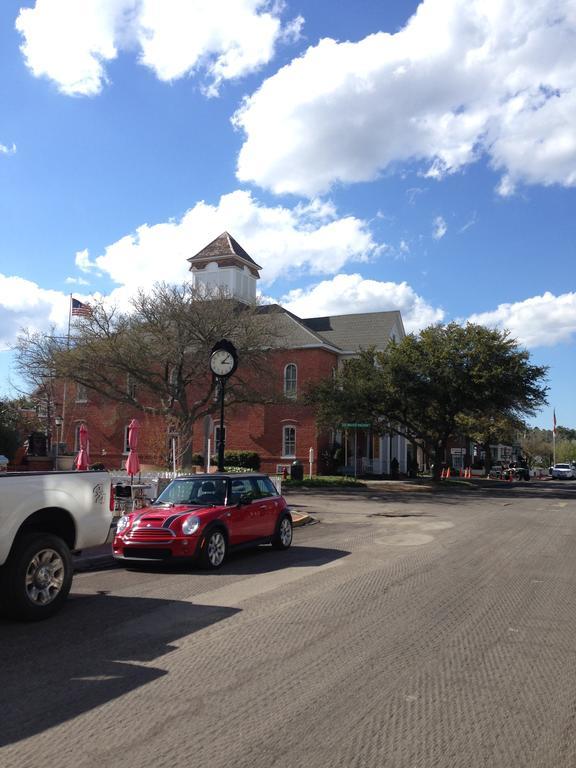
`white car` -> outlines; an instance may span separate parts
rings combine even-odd
[[[576,477],[576,473],[574,469],[570,464],[566,463],[557,463],[551,468],[551,472],[552,478],[561,479],[573,479]]]

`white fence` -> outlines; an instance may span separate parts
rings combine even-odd
[[[130,511],[136,508],[148,505],[150,501],[158,497],[169,482],[176,477],[190,475],[185,472],[169,472],[144,472],[132,477],[124,473],[111,473],[111,482],[117,491],[115,505],[118,512]],[[282,491],[282,475],[268,475],[280,495]]]

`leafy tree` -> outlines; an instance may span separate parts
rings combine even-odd
[[[41,427],[41,421],[37,412],[36,404],[24,397],[0,399],[0,453],[6,456],[12,461],[15,457],[17,450],[23,443],[27,435]]]
[[[435,464],[435,476],[438,477],[448,442],[459,433],[464,420],[496,419],[511,423],[533,413],[546,402],[547,389],[544,384],[547,368],[530,364],[528,351],[521,350],[508,333],[473,324],[463,326],[453,323],[446,326],[435,325],[425,329],[419,335],[411,334],[398,342],[391,342],[383,353],[371,349],[364,351],[356,358],[345,363],[333,382],[325,382],[309,393],[309,399],[316,407],[320,423],[332,426],[352,419],[369,422],[376,431],[391,429],[420,444]]]
[[[524,451],[533,458],[534,462],[545,466],[552,464],[554,455],[554,440],[553,431],[534,427],[535,428],[525,428],[521,442]],[[576,461],[576,430],[558,425],[556,432],[555,450],[557,462],[565,462]]]
[[[190,465],[194,422],[217,409],[215,383],[208,373],[208,360],[213,345],[222,338],[232,340],[239,353],[239,369],[226,385],[226,403],[251,402],[267,397],[261,380],[259,390],[254,387],[254,372],[261,365],[265,351],[275,344],[274,324],[260,314],[259,307],[240,304],[222,290],[210,292],[196,289],[189,282],[178,286],[158,283],[149,294],[141,291],[132,299],[132,312],[122,312],[99,303],[93,305],[89,316],[80,318],[70,340],[23,332],[18,339],[16,355],[19,372],[35,387],[39,382],[72,381],[113,400],[152,415],[164,416],[178,427],[184,466]]]

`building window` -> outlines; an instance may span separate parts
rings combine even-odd
[[[124,429],[124,439],[123,452],[124,454],[128,454],[130,450],[128,439],[129,435],[129,425],[126,425]]]
[[[283,429],[282,452],[282,456],[288,458],[296,457],[296,427],[292,426],[284,426]]]
[[[131,399],[136,399],[136,391],[137,389],[136,382],[132,376],[129,373],[127,376],[127,393]]]
[[[74,433],[74,451],[77,452],[80,450],[80,431],[81,423],[77,423],[75,426]]]
[[[87,402],[88,398],[87,389],[85,385],[77,382],[76,387],[76,402]]]
[[[296,398],[297,392],[297,366],[292,363],[287,365],[286,366],[284,372],[284,393],[286,397]]]

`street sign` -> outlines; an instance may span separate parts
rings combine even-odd
[[[365,429],[370,427],[370,424],[366,423],[345,423],[341,424],[341,429],[345,429],[356,428],[356,429],[363,428]]]

